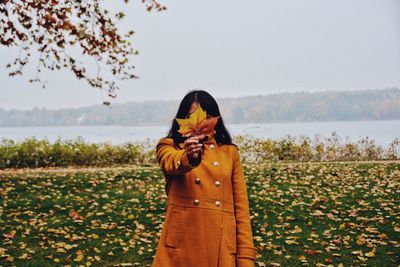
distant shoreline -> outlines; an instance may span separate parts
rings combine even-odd
[[[389,88],[387,89],[359,90],[355,91],[329,91],[282,93],[241,97],[231,98],[233,97],[216,98],[223,119],[226,124],[263,124],[282,123],[327,122],[386,120],[400,120],[400,88]],[[179,106],[179,101],[163,101],[130,102],[122,104],[116,103],[110,108],[103,105],[95,105],[87,107],[63,109],[57,109],[35,108],[31,110],[5,110],[0,107],[0,127],[51,126],[103,126],[107,125],[132,127],[147,126],[159,126],[171,124]]]

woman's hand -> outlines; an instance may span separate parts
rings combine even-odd
[[[204,133],[203,135],[199,135],[190,137],[184,141],[184,148],[187,154],[189,159],[197,160],[201,151],[203,144],[198,142],[201,140],[205,138],[205,137]]]

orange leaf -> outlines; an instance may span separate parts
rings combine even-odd
[[[305,252],[306,254],[310,255],[314,256],[312,255],[323,253],[321,252],[323,251],[319,250],[306,249]]]
[[[82,220],[83,218],[78,212],[70,210],[72,211],[69,212],[69,216],[73,218],[75,220]]]
[[[6,238],[10,238],[11,239],[15,237],[16,231],[14,230],[13,230],[8,233],[2,235]]]

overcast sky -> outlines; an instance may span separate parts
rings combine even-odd
[[[134,60],[137,75],[142,78],[122,83],[116,102],[169,99],[181,99],[189,89],[197,88],[207,90],[215,97],[238,96],[294,91],[348,90],[375,89],[400,86],[400,0],[300,0],[296,1],[282,0],[239,1],[235,0],[184,0],[159,1],[167,5],[168,11],[147,13],[139,0],[134,0],[127,6],[115,0],[107,0],[114,10],[122,8],[127,15],[123,26],[124,30],[132,29],[136,32],[133,38],[134,46],[141,53]],[[16,50],[0,47],[0,108],[30,109],[34,107],[59,108],[86,106],[101,103],[103,98],[101,91],[91,88],[83,81],[77,81],[70,72],[47,73],[42,77],[48,81],[48,87],[43,89],[38,85],[29,84],[27,80],[32,77],[36,62],[31,62],[22,78],[8,78],[5,66],[17,54]]]

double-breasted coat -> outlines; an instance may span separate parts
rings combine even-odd
[[[246,183],[239,155],[238,147],[234,144],[218,144],[213,135],[209,140],[205,141],[200,163],[196,166],[191,166],[186,152],[183,148],[183,143],[175,146],[172,138],[160,138],[156,148],[156,156],[166,180],[167,208],[166,214],[152,267],[254,267],[254,262],[257,252],[253,240]]]

